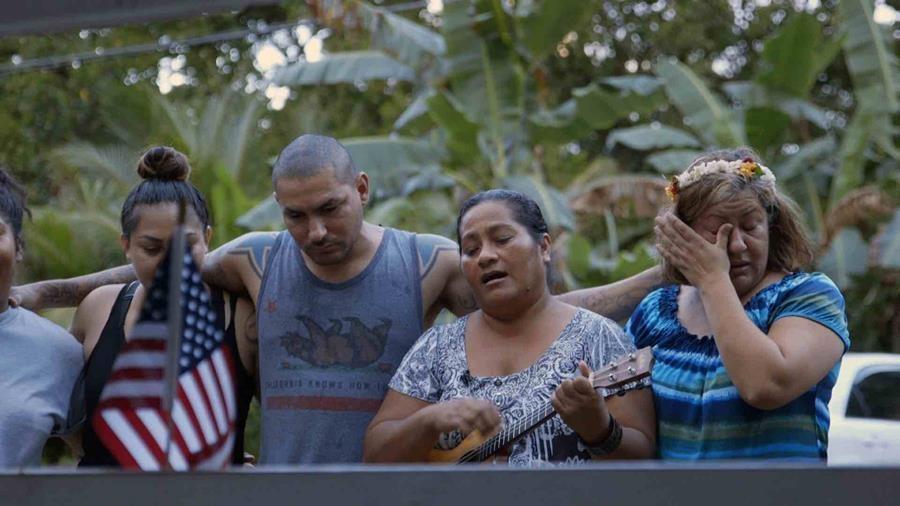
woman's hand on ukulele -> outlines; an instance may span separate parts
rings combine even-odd
[[[424,409],[428,410],[428,424],[436,434],[447,433],[458,429],[464,436],[476,429],[484,435],[490,435],[501,425],[500,413],[494,404],[488,400],[468,398],[460,398],[434,404]]]
[[[581,375],[571,380],[564,380],[552,396],[551,401],[553,407],[567,425],[575,431],[585,441],[592,442],[601,440],[609,431],[609,412],[603,399],[593,387],[590,378],[591,370],[585,362],[581,361],[578,366]]]

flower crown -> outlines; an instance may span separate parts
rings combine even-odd
[[[703,177],[709,174],[720,173],[737,173],[749,180],[759,177],[761,181],[774,185],[776,178],[770,169],[749,158],[741,160],[732,161],[720,160],[714,160],[694,165],[679,175],[672,176],[665,192],[673,202],[680,191],[698,181]]]

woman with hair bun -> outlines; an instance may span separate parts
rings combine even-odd
[[[23,217],[30,213],[25,206],[25,193],[21,186],[4,170],[0,168],[0,344],[4,352],[0,355],[0,468],[11,467],[36,466],[40,464],[43,446],[50,435],[65,435],[73,428],[67,419],[71,391],[83,362],[78,344],[64,329],[24,308],[10,306],[7,302],[17,263],[22,260],[24,249],[22,234]]]
[[[105,285],[91,292],[79,305],[73,320],[71,332],[83,345],[86,362],[84,371],[86,419],[90,420],[97,405],[104,385],[109,377],[115,358],[137,320],[146,295],[146,288],[151,285],[157,267],[166,254],[169,242],[178,221],[179,203],[184,201],[186,209],[185,225],[186,241],[198,266],[202,265],[211,235],[209,210],[201,192],[188,181],[191,169],[186,156],[171,147],[154,147],[145,152],[136,168],[143,181],[131,190],[124,203],[121,214],[121,245],[139,280],[127,284]],[[251,302],[211,290],[211,300],[218,317],[215,322],[224,327],[225,341],[232,353],[236,370],[235,396],[238,408],[232,464],[244,463],[243,433],[250,401],[255,390],[256,355],[255,314]],[[80,466],[118,466],[117,462],[99,440],[91,424],[86,423],[83,435],[84,455]]]
[[[674,205],[657,219],[656,232],[665,274],[672,284],[650,293],[631,316],[626,328],[638,347],[652,346],[655,358],[652,379],[658,425],[658,450],[663,459],[722,459],[767,458],[822,460],[827,459],[828,405],[842,356],[850,347],[843,297],[833,282],[824,274],[803,272],[801,268],[813,260],[812,246],[805,233],[795,204],[777,190],[774,176],[749,148],[713,152],[698,158],[666,189]]]

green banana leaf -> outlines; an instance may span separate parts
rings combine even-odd
[[[606,149],[613,149],[618,143],[639,151],[644,151],[674,147],[701,147],[702,145],[692,134],[679,129],[664,125],[640,125],[633,127],[617,129],[610,132],[606,140]]]
[[[686,169],[692,161],[702,154],[702,151],[692,150],[667,150],[652,154],[646,158],[646,162],[659,172],[663,174],[669,174],[678,173]]]
[[[574,229],[575,223],[574,215],[571,210],[565,197],[560,191],[533,176],[518,175],[505,178],[502,182],[503,187],[526,194],[537,202],[549,227],[570,230]]]
[[[518,38],[534,59],[539,59],[553,53],[561,39],[568,33],[579,29],[590,21],[589,13],[596,8],[591,2],[582,0],[539,0],[535,2],[518,2],[517,9],[517,23],[520,33]],[[526,10],[523,6],[530,6]]]
[[[279,68],[274,74],[272,81],[276,84],[282,86],[299,86],[347,83],[351,84],[363,81],[394,79],[411,82],[416,79],[414,70],[407,65],[403,64],[379,51],[350,51],[326,55],[321,60],[313,62],[302,61]]]
[[[900,76],[893,42],[888,34],[889,29],[878,25],[874,21],[873,10],[874,6],[872,0],[842,0],[839,5],[839,12],[842,19],[841,26],[847,35],[843,42],[844,57],[856,90],[862,90],[874,87],[880,90],[878,102],[882,110],[889,113],[898,111],[898,99],[897,95],[900,90]]]
[[[419,68],[428,63],[435,61],[446,53],[446,44],[442,35],[420,24],[393,13],[384,8],[374,6],[365,1],[357,1],[358,11],[366,28],[371,34],[371,47],[381,51],[397,60],[414,68]]]
[[[818,262],[818,269],[828,275],[841,289],[845,290],[851,286],[853,281],[853,276],[861,274],[866,271],[867,264],[868,246],[857,228],[845,228],[834,238],[827,252]]]
[[[656,64],[655,73],[662,81],[669,98],[684,116],[685,121],[707,144],[725,146],[746,144],[746,139],[732,113],[702,80],[694,72],[674,58],[663,58]]]
[[[895,209],[892,219],[878,235],[873,239],[874,259],[874,263],[882,268],[900,270],[900,209]]]
[[[839,36],[828,40],[823,40],[822,25],[812,14],[800,13],[795,15],[771,38],[765,42],[756,78],[759,83],[770,89],[785,92],[801,98],[807,97],[819,73],[827,67],[840,49],[842,40]]]

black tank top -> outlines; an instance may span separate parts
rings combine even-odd
[[[103,388],[110,374],[115,359],[122,345],[125,341],[124,330],[125,319],[139,283],[135,281],[125,286],[118,295],[96,345],[84,367],[84,395],[86,420],[84,425],[82,442],[84,455],[79,463],[79,467],[117,467],[120,465],[99,439],[93,428],[91,421]],[[244,461],[244,432],[250,403],[254,394],[255,387],[252,379],[244,367],[238,352],[234,321],[236,298],[232,296],[230,306],[232,318],[227,325],[224,342],[228,345],[235,368],[237,415],[235,425],[235,439],[231,463],[239,466]],[[221,290],[211,289],[211,304],[218,317],[217,322],[225,322],[224,299]]]

